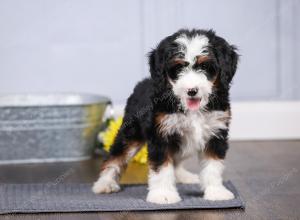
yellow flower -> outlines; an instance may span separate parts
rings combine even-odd
[[[107,128],[104,132],[102,132],[99,134],[101,139],[102,139],[104,147],[104,150],[108,152],[113,144],[119,130],[122,124],[124,118],[120,117],[115,120],[111,120]],[[147,148],[146,143],[142,148],[135,156],[133,159],[133,161],[143,164],[147,163]]]
[[[147,148],[146,144],[142,146],[141,150],[137,153],[133,159],[133,161],[138,162],[142,164],[146,164],[147,162],[147,154],[148,156]]]
[[[107,128],[105,131],[100,133],[100,138],[102,139],[104,147],[104,150],[109,151],[115,139],[119,129],[121,126],[123,119],[124,118],[120,117],[115,120],[110,120]]]

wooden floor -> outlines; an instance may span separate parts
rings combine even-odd
[[[128,219],[132,220],[139,219],[161,219],[165,220],[206,219],[300,219],[300,141],[262,141],[258,142],[232,142],[226,164],[225,179],[231,179],[238,189],[246,202],[246,210],[240,210],[233,209],[229,210],[216,210],[147,212],[91,213],[50,214],[20,215],[8,215],[0,216],[0,219],[10,220],[11,219],[68,219],[72,220],[79,219]],[[83,162],[25,165],[0,165],[0,183],[22,183],[45,182],[57,183],[72,182],[93,182],[97,177],[100,160],[92,160]],[[124,182],[142,183],[146,181],[147,173],[147,167],[136,164],[131,164],[122,180]],[[198,164],[194,158],[187,162],[187,167],[193,171],[198,172]]]

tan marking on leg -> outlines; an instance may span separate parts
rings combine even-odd
[[[131,158],[135,156],[135,155],[140,149],[144,144],[143,142],[135,141],[130,141],[125,145],[127,145],[126,149],[125,149],[123,154],[118,156],[109,158],[108,160],[103,163],[101,167],[101,171],[112,165],[117,166],[120,168],[120,173],[122,173],[124,169],[126,169],[127,164],[130,160]]]
[[[131,141],[127,143],[127,146],[122,155],[114,157],[110,157],[108,160],[103,163],[101,167],[101,171],[99,179],[95,182],[92,189],[94,193],[107,193],[116,192],[120,190],[119,182],[121,174],[125,169],[129,161],[135,154],[138,150],[141,145],[141,142]]]

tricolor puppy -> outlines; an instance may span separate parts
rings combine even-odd
[[[163,204],[180,202],[181,198],[176,188],[176,182],[187,183],[198,183],[204,193],[204,198],[208,200],[228,200],[234,198],[233,194],[222,185],[222,175],[224,168],[224,160],[228,146],[227,140],[230,117],[230,109],[229,94],[230,84],[237,68],[238,56],[234,47],[218,36],[213,31],[199,30],[180,30],[161,41],[156,49],[152,50],[149,55],[149,61],[151,77],[144,80],[137,84],[132,94],[128,99],[123,123],[110,152],[110,157],[104,162],[99,179],[94,184],[93,189],[94,193],[108,193],[120,191],[119,179],[128,162],[139,150],[142,145],[146,142],[148,146],[149,174],[149,191],[147,197],[148,202]],[[193,174],[183,168],[182,161],[193,155],[198,155],[201,162],[199,166],[199,175]]]

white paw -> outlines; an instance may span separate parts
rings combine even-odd
[[[100,177],[94,184],[92,188],[92,191],[97,194],[102,193],[107,193],[118,192],[120,189],[120,187],[118,183],[113,179],[102,178]]]
[[[209,186],[205,189],[204,194],[204,199],[209,200],[214,200],[212,201],[221,200],[229,200],[234,198],[234,194],[227,189],[222,185],[220,186]]]
[[[147,202],[149,202],[159,204],[169,204],[176,203],[180,201],[181,201],[181,199],[177,191],[173,190],[164,190],[159,189],[155,190],[151,190],[148,192],[147,199],[146,198]]]

